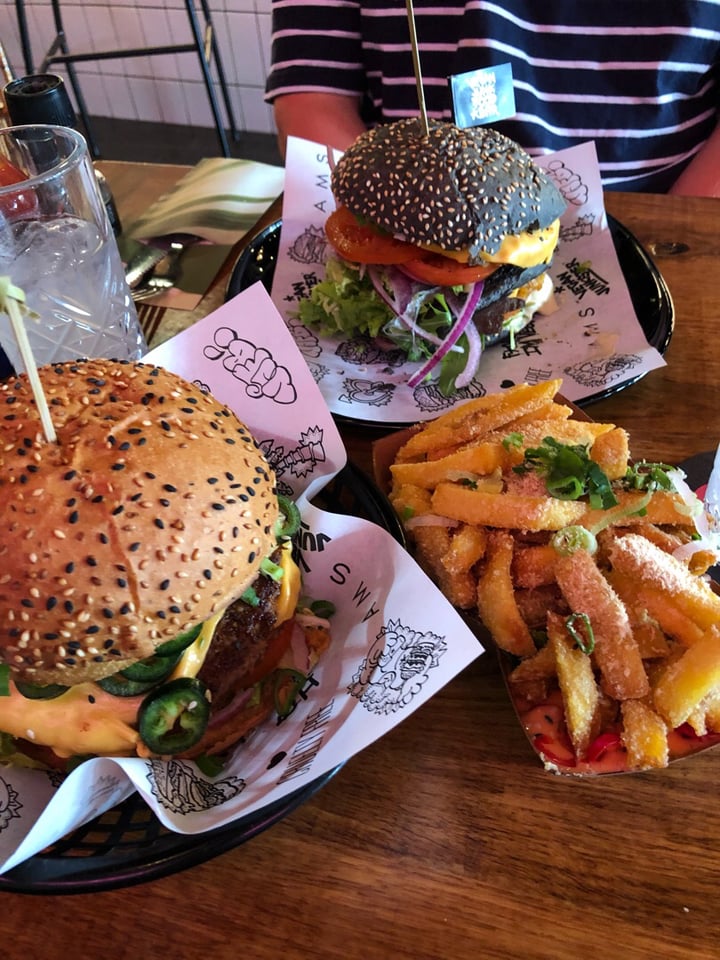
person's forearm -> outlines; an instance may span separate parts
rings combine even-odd
[[[720,122],[704,145],[681,174],[669,191],[669,193],[699,196],[709,196],[720,197]]]
[[[359,110],[359,101],[354,97],[328,93],[299,93],[278,97],[274,102],[274,113],[281,153],[284,158],[287,136],[295,136],[343,150],[365,129]]]

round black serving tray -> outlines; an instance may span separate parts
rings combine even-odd
[[[608,224],[618,258],[638,320],[649,344],[663,355],[671,339],[674,323],[674,309],[671,296],[664,279],[647,252],[631,232],[612,216],[608,215]],[[231,298],[256,282],[261,282],[270,293],[279,249],[281,222],[277,220],[257,234],[244,249],[233,269],[226,291],[226,298]],[[640,379],[642,375],[604,389],[576,402],[582,407],[606,398],[630,386]],[[375,425],[387,428],[393,424],[381,423]]]
[[[134,794],[122,803],[77,829],[45,850],[0,876],[0,891],[42,894],[70,894],[112,889],[157,879],[207,861],[251,839],[290,813],[320,790],[337,771],[338,766],[313,782],[252,814],[224,826],[196,835],[180,835],[165,828],[138,794]],[[329,512],[363,517],[388,530],[399,542],[403,543],[402,527],[388,500],[359,468],[349,463],[314,499],[315,505]]]

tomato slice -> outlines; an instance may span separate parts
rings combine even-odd
[[[330,242],[340,255],[349,261],[370,264],[391,264],[402,263],[418,256],[418,247],[381,232],[371,226],[360,224],[352,213],[345,206],[339,206],[328,218],[325,225],[326,234]]]
[[[19,191],[9,191],[0,196],[0,213],[9,219],[15,219],[21,216],[34,213],[37,209],[37,197],[31,192]],[[6,159],[0,157],[0,187],[4,187],[24,181],[28,179],[26,174]]]
[[[420,257],[403,262],[403,270],[414,279],[435,286],[451,286],[462,285],[486,279],[498,268],[499,264],[488,264],[472,265],[460,262],[448,257],[433,253],[428,253]]]
[[[245,689],[253,686],[272,672],[278,664],[289,647],[291,642],[295,622],[292,618],[285,621],[274,631],[260,660],[238,681],[237,689]]]

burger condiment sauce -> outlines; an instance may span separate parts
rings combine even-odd
[[[59,757],[68,757],[78,754],[88,754],[121,756],[134,754],[139,735],[133,727],[143,697],[116,697],[106,693],[95,683],[85,682],[72,687],[59,697],[48,700],[32,700],[21,695],[10,682],[10,696],[0,697],[0,729],[15,737],[37,742],[51,747]]]

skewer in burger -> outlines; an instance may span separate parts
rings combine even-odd
[[[551,305],[553,285],[547,272],[558,242],[560,216],[567,204],[554,184],[518,144],[488,127],[460,128],[448,122],[430,121],[428,136],[417,118],[377,127],[362,134],[338,160],[330,180],[337,209],[327,218],[326,235],[335,254],[327,263],[326,276],[300,305],[299,317],[328,336],[339,332],[384,337],[401,346],[412,360],[424,361],[409,383],[416,386],[437,367],[440,388],[447,394],[468,384],[476,372],[484,344],[521,330],[536,312]]]
[[[224,752],[274,711],[290,709],[298,686],[330,641],[327,620],[297,611],[301,576],[292,558],[288,527],[276,493],[274,475],[249,431],[231,411],[181,377],[148,364],[92,359],[43,367],[40,376],[57,435],[56,444],[45,440],[32,392],[24,374],[0,385],[0,725],[4,758],[17,763],[28,757],[51,766],[65,766],[69,758],[111,755],[206,757]]]

